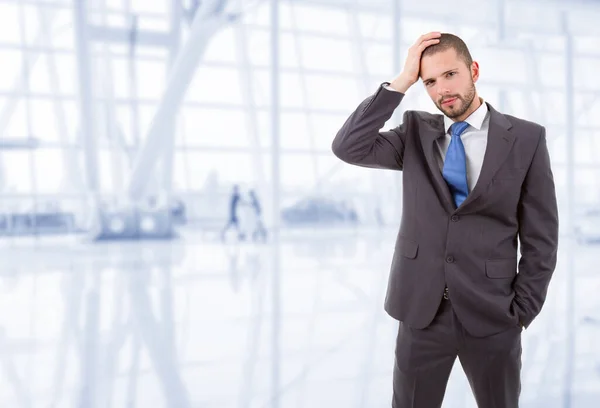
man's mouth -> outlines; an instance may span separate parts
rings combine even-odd
[[[447,105],[453,103],[457,100],[456,96],[455,98],[445,99],[447,100],[442,101],[442,105]]]

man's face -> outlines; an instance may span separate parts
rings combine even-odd
[[[455,119],[460,117],[468,111],[476,95],[475,84],[478,77],[478,65],[474,61],[472,67],[468,67],[463,59],[459,58],[453,48],[451,48],[422,58],[420,66],[420,75],[427,91],[429,95],[440,111],[450,118]]]

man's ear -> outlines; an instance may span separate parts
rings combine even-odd
[[[473,61],[470,69],[473,82],[475,82],[478,80],[480,72],[479,64],[475,61]]]

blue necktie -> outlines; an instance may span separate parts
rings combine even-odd
[[[468,194],[468,188],[466,168],[466,156],[464,146],[459,135],[470,125],[465,122],[456,122],[450,127],[451,135],[451,141],[446,154],[442,174],[449,187],[457,207],[465,200]]]

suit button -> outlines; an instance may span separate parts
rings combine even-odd
[[[446,262],[448,263],[452,263],[454,262],[454,258],[453,256],[449,256],[446,258]]]
[[[453,222],[457,222],[459,220],[459,216],[455,215],[454,214],[451,218],[451,219]]]

